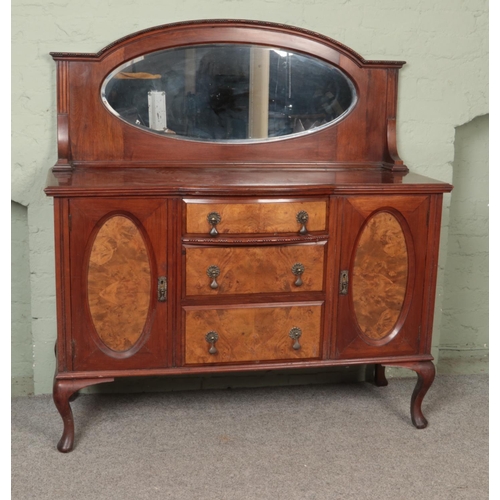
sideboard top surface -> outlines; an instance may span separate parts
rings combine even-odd
[[[405,174],[379,169],[334,169],[323,166],[263,168],[253,166],[233,168],[197,165],[192,167],[104,168],[84,168],[74,169],[70,175],[50,172],[45,192],[52,196],[133,195],[196,195],[204,193],[244,196],[250,194],[284,195],[299,194],[345,194],[362,192],[415,193],[449,192],[453,188],[450,184],[412,173]]]

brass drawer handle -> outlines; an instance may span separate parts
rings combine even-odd
[[[289,336],[294,342],[293,346],[292,346],[294,350],[298,350],[302,347],[301,346],[299,342],[299,339],[302,334],[302,330],[298,327],[294,327],[289,331]]]
[[[304,265],[300,263],[297,263],[293,265],[291,269],[293,274],[298,277],[294,283],[296,287],[302,286],[303,282],[300,276],[304,273],[305,269]]]
[[[215,344],[219,338],[219,337],[216,331],[211,331],[206,334],[205,338],[207,342],[211,345],[208,352],[213,355],[217,354],[217,349],[215,346]]]
[[[213,280],[210,286],[213,289],[217,289],[219,285],[218,284],[216,280],[216,279],[220,274],[220,269],[219,267],[215,265],[210,265],[212,266],[209,266],[206,272],[208,277],[212,279]]]
[[[308,231],[306,227],[306,223],[308,222],[309,217],[307,212],[305,211],[299,211],[296,216],[296,219],[298,223],[302,225],[299,231],[299,234],[304,235],[308,234]]]
[[[215,237],[219,234],[215,226],[221,222],[221,217],[219,213],[215,212],[212,212],[208,214],[207,219],[209,223],[211,226],[209,233],[210,236]]]

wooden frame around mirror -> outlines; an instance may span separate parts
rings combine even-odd
[[[58,139],[59,157],[55,171],[66,170],[80,166],[141,166],[210,164],[215,163],[219,166],[255,163],[260,165],[279,164],[293,165],[316,164],[328,166],[379,168],[406,172],[407,168],[397,154],[395,130],[398,70],[405,63],[397,61],[367,61],[351,49],[329,38],[310,31],[277,24],[252,21],[207,20],[171,24],[144,30],[116,41],[95,54],[51,53],[58,66]],[[100,93],[102,84],[107,75],[124,62],[147,53],[163,49],[213,43],[228,43],[251,44],[282,48],[314,57],[340,68],[352,81],[358,94],[358,102],[347,118],[334,125],[303,136],[284,137],[276,141],[245,144],[206,143],[189,141],[184,143],[137,129],[109,113],[101,99]]]

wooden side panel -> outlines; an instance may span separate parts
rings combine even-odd
[[[313,244],[254,247],[185,247],[186,259],[185,271],[186,275],[186,296],[197,295],[206,295],[285,292],[323,291],[324,274],[325,242]],[[208,266],[217,266],[221,274],[215,278],[217,288],[211,287],[214,280],[207,275]],[[294,264],[302,264],[304,271],[300,277],[299,285],[295,284],[299,277],[292,272]]]
[[[113,216],[104,223],[97,234],[91,251],[88,272],[88,297],[91,316],[97,333],[106,346],[115,351],[125,351],[133,347],[140,337],[145,325],[151,300],[151,268],[146,245],[137,227],[129,218],[122,216]]]
[[[401,312],[406,292],[408,277],[408,255],[404,233],[397,219],[390,212],[379,212],[369,219],[363,229],[357,245],[351,279],[354,311],[360,329],[364,335],[371,339],[380,339],[389,334],[393,330]]]
[[[69,210],[68,209],[68,200],[64,198],[54,198],[54,218],[56,270],[56,295],[57,317],[57,341],[56,345],[57,367],[58,372],[66,371],[71,359],[71,352],[70,348],[71,342],[70,334],[71,330],[71,286],[70,253],[68,227]]]
[[[316,358],[320,358],[322,302],[273,307],[265,306],[255,307],[235,306],[218,307],[204,306],[184,308],[185,322],[185,364],[206,364]],[[209,354],[210,345],[206,339],[206,334],[212,331],[217,332],[218,340],[214,343],[218,353]],[[289,335],[290,330],[295,327],[301,328],[302,334],[299,339],[300,349],[293,349],[294,341]]]
[[[306,225],[307,231],[324,231],[326,226],[327,201],[277,202],[222,203],[198,202],[186,200],[186,233],[209,233],[211,226],[207,219],[208,213],[217,212],[222,220],[217,224],[216,229],[220,234],[229,233],[275,233],[298,232],[302,226],[297,220],[297,214],[301,211],[306,211],[309,217]]]

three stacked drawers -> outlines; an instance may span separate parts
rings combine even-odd
[[[258,199],[242,201],[238,199],[210,200],[184,200],[183,260],[183,288],[182,292],[184,365],[234,363],[248,363],[290,360],[317,359],[321,356],[322,324],[325,284],[325,266],[327,242],[327,213],[328,201]]]

